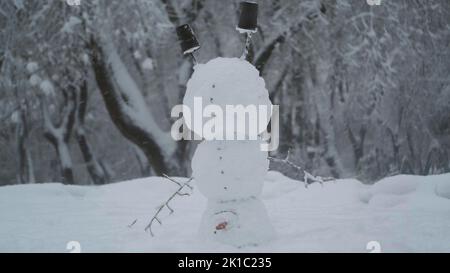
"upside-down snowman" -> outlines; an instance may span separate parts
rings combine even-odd
[[[237,127],[229,127],[225,125],[221,128],[216,128],[225,138],[217,140],[204,140],[198,145],[191,163],[193,177],[200,191],[208,200],[207,208],[203,215],[200,230],[200,236],[238,247],[261,244],[273,238],[275,234],[264,205],[260,199],[265,177],[269,167],[269,163],[267,151],[262,151],[261,146],[262,141],[260,137],[250,138],[248,127],[244,128],[246,138],[242,140],[230,140],[225,136],[238,135]],[[241,105],[245,107],[250,105],[261,106],[271,109],[271,104],[264,80],[260,77],[257,69],[245,60],[251,34],[256,32],[256,26],[257,4],[244,1],[241,5],[241,13],[238,30],[247,34],[246,50],[241,58],[218,58],[211,60],[205,64],[196,64],[191,78],[188,82],[183,104],[189,109],[195,111],[194,99],[201,99],[204,107],[211,105],[219,106],[225,112],[228,105]],[[183,25],[177,30],[184,53],[191,54],[200,46],[188,25]],[[270,117],[270,109],[265,117],[258,116],[259,126],[257,132],[258,136],[266,130]],[[202,135],[201,130],[186,119],[186,126],[197,135]],[[248,125],[256,120],[249,120]]]

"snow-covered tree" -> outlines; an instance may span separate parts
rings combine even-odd
[[[1,183],[23,183],[37,181],[62,181],[61,160],[52,143],[45,140],[44,109],[56,129],[63,119],[67,106],[74,106],[74,121],[66,143],[75,181],[91,181],[97,184],[138,176],[163,173],[189,175],[189,165],[196,143],[187,141],[176,143],[170,137],[170,109],[181,101],[193,69],[193,61],[181,55],[175,33],[176,26],[187,22],[192,26],[202,46],[196,54],[200,64],[216,56],[240,57],[246,38],[235,30],[239,13],[239,1],[187,0],[81,1],[81,6],[70,6],[64,1],[0,1],[0,173]],[[296,1],[292,0],[277,1],[259,0],[258,32],[252,36],[249,59],[260,71],[265,80],[273,103],[280,105],[281,148],[271,155],[284,159],[289,151],[291,161],[311,171],[313,175],[335,176],[357,176],[371,182],[392,173],[430,174],[450,170],[450,146],[448,138],[449,82],[450,64],[448,60],[450,2],[445,0],[413,1],[407,0],[385,1],[379,6],[370,6],[362,0],[331,1],[315,0]],[[294,176],[298,175],[295,170],[272,163],[272,167]]]

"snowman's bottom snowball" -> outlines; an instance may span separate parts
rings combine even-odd
[[[275,238],[275,231],[271,223],[264,205],[258,198],[249,198],[244,200],[225,202],[208,201],[207,209],[203,215],[199,233],[202,238],[219,242],[237,247],[253,246],[265,243]]]

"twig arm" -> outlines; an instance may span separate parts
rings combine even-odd
[[[181,183],[170,177],[164,174],[162,175],[170,181],[178,185],[178,189],[160,206],[158,208],[155,214],[151,219],[149,223],[145,228],[145,231],[150,233],[150,234],[153,238],[154,234],[152,230],[152,227],[155,221],[162,225],[162,220],[158,217],[165,207],[169,210],[170,214],[174,214],[174,209],[170,206],[170,202],[177,196],[188,196],[191,194],[187,193],[183,193],[182,190],[186,187],[187,187],[192,190],[194,188],[189,184],[193,179],[194,178],[189,178],[186,182],[182,183]]]

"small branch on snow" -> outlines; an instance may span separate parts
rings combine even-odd
[[[155,221],[162,225],[162,221],[159,218],[160,213],[162,212],[164,208],[168,209],[170,214],[174,214],[174,209],[170,206],[170,202],[177,196],[191,196],[189,195],[191,194],[182,192],[185,187],[190,188],[188,189],[193,190],[193,187],[189,184],[193,179],[192,177],[187,180],[186,182],[182,183],[181,183],[170,177],[164,174],[162,175],[170,181],[178,185],[178,189],[160,206],[158,208],[155,214],[152,218],[147,226],[146,225],[145,231],[151,232],[150,233],[153,238],[154,234],[152,230],[152,227]],[[135,220],[130,226],[134,225],[134,223],[138,220]]]
[[[131,228],[135,225],[138,220],[139,219],[135,219],[132,223],[127,226],[130,228]]]
[[[305,188],[307,188],[309,184],[312,184],[317,182],[323,185],[324,182],[335,181],[335,178],[329,177],[327,177],[315,176],[305,170],[291,161],[289,159],[290,155],[290,151],[288,151],[288,153],[285,159],[282,159],[273,157],[269,157],[269,161],[270,160],[274,162],[286,164],[295,169],[299,172],[303,172],[304,176],[304,180]]]

